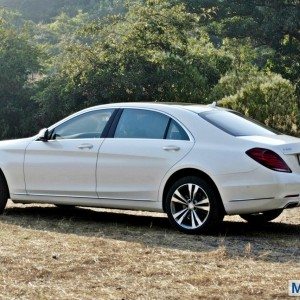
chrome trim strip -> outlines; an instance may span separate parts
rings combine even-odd
[[[36,194],[28,193],[27,196],[33,196],[50,197],[59,197],[76,198],[83,198],[94,199],[98,199],[98,197],[94,196],[84,196],[68,195],[52,194]]]
[[[149,199],[138,199],[138,200],[126,198],[115,198],[101,197],[93,196],[95,197],[89,196],[76,196],[66,195],[48,194],[31,194],[19,193],[15,193],[11,195],[15,195],[29,196],[40,197],[58,197],[73,198],[86,199],[90,199],[109,200],[114,200],[133,201],[143,201],[156,202]]]
[[[276,199],[273,197],[267,197],[263,198],[257,198],[241,199],[237,199],[231,200],[228,202],[234,202],[249,201],[263,200],[267,200]]]

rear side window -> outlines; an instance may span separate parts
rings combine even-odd
[[[213,110],[214,111],[209,111],[198,114],[204,119],[215,126],[229,134],[235,136],[257,136],[274,135],[278,134],[276,131],[256,121],[246,117],[236,112],[231,111]]]
[[[124,110],[117,126],[114,137],[117,138],[129,138],[152,139],[163,139],[169,122],[169,117],[160,113],[154,111],[139,109],[124,109]]]
[[[178,123],[173,120],[170,120],[170,122],[166,137],[166,139],[171,140],[189,140],[189,138],[187,134],[184,130]]]
[[[175,121],[169,117],[161,113],[149,110],[139,109],[125,109],[122,114],[116,129],[114,136],[116,138],[156,139],[181,140],[189,140],[188,136],[184,129]]]

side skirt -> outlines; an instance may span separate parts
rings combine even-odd
[[[19,203],[28,204],[32,203],[49,204],[72,205],[77,206],[81,206],[103,208],[121,209],[132,210],[137,210],[157,212],[163,212],[162,203],[158,202],[147,201],[125,200],[109,199],[87,198],[78,197],[74,198],[75,197],[53,196],[39,196],[29,195],[11,194],[11,200],[15,203]]]

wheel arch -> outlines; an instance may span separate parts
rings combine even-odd
[[[10,192],[7,180],[5,175],[1,167],[0,170],[0,180],[3,180],[3,184],[4,182],[6,189],[7,187],[8,197],[9,199],[10,197]]]
[[[222,208],[224,213],[226,214],[226,213],[222,199],[219,190],[217,186],[211,177],[206,173],[198,169],[192,168],[186,168],[178,170],[171,175],[166,182],[163,189],[162,200],[163,209],[164,213],[166,211],[165,207],[166,199],[168,192],[171,187],[178,179],[189,176],[195,176],[203,179],[207,181],[214,189],[217,194]]]

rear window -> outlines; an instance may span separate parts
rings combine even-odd
[[[214,111],[209,111],[198,114],[204,119],[218,128],[231,135],[236,136],[256,136],[275,135],[280,134],[272,129],[264,125],[237,112],[232,111],[212,110]]]

